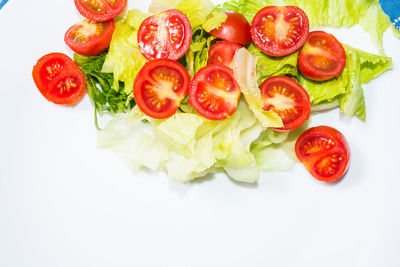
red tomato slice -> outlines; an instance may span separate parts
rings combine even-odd
[[[51,53],[41,57],[33,68],[32,74],[35,84],[43,96],[48,100],[56,104],[75,104],[81,99],[85,92],[86,86],[84,75],[76,63],[66,55],[61,53]]]
[[[209,32],[212,35],[221,39],[232,42],[242,44],[247,44],[251,43],[250,26],[247,20],[242,14],[230,11],[226,11],[222,13],[224,13],[228,16],[226,21],[222,23],[220,27]]]
[[[282,128],[275,128],[275,130],[280,130],[285,131],[297,128],[303,124],[310,116],[311,106],[309,96],[305,89],[293,79],[285,76],[274,76],[265,80],[260,87],[263,104],[263,109],[267,111],[274,111],[281,117],[284,125]]]
[[[307,129],[298,139],[295,146],[296,155],[311,174],[314,177],[319,180],[326,182],[332,182],[337,180],[343,176],[349,167],[350,155],[350,151],[349,146],[344,136],[337,130],[328,126],[320,126]]]
[[[75,52],[82,55],[89,56],[94,56],[99,54],[106,50],[109,47],[115,26],[114,20],[110,20],[106,22],[97,22],[86,19],[81,22],[74,25],[68,29],[64,37],[65,43]]]
[[[209,65],[199,70],[195,75],[191,83],[189,91],[189,103],[199,114],[208,119],[213,120],[222,120],[227,118],[233,114],[236,110],[241,93],[240,88],[233,76],[233,70],[226,66],[218,63]]]
[[[239,45],[239,44],[227,41],[219,41],[211,47],[209,51],[208,60],[208,65],[218,63],[223,64],[231,68],[236,50],[237,50],[243,47],[244,46]]]
[[[140,26],[137,37],[140,50],[145,57],[150,60],[161,58],[168,58],[173,60],[177,60],[185,54],[189,47],[192,37],[192,33],[190,23],[185,14],[178,10],[171,9],[145,19]]]
[[[341,74],[346,64],[346,54],[344,48],[340,42],[332,35],[323,31],[315,31],[310,33],[308,38],[305,44],[299,53],[298,64],[299,69],[303,75],[313,80],[322,81],[328,80]]]
[[[90,20],[100,22],[107,21],[113,18],[121,13],[125,8],[128,0],[74,0],[76,7],[80,14]]]
[[[158,59],[146,63],[139,72],[135,80],[133,91],[135,101],[141,110],[147,115],[153,118],[160,119],[171,117],[178,110],[181,100],[187,95],[190,81],[190,77],[186,69],[178,62],[168,59]]]
[[[260,10],[253,19],[251,27],[251,35],[253,40],[257,47],[265,53],[272,56],[282,56],[290,54],[300,49],[307,39],[309,32],[309,21],[307,16],[303,10],[295,6],[267,6]]]

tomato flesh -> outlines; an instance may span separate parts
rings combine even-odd
[[[341,74],[346,64],[346,54],[344,48],[340,42],[332,35],[322,31],[315,31],[310,33],[308,38],[305,44],[299,53],[298,64],[299,69],[303,75],[313,80],[324,81],[337,77]]]
[[[153,118],[160,119],[171,117],[178,109],[181,101],[187,94],[189,88],[190,78],[188,73],[184,67],[178,62],[168,59],[158,59],[146,63],[139,72],[135,80],[133,91],[135,100],[140,109],[147,115]]]
[[[121,13],[125,8],[128,0],[74,0],[77,9],[81,15],[93,21],[102,22],[107,21],[113,18]]]
[[[160,14],[146,18],[142,23],[138,31],[138,44],[141,52],[147,59],[152,60],[162,58],[168,58],[173,60],[177,60],[185,54],[189,47],[192,37],[192,33],[190,23],[185,14],[178,10],[172,9],[160,13]]]
[[[231,68],[232,68],[233,61],[235,53],[238,49],[244,47],[240,45],[232,42],[226,41],[219,41],[211,47],[209,51],[208,60],[208,64],[212,64],[219,63],[227,66]]]
[[[51,53],[41,57],[33,68],[32,76],[37,87],[41,93],[47,100],[57,104],[75,104],[81,99],[85,92],[86,87],[84,75],[74,61],[64,54],[60,53]]]
[[[343,176],[348,169],[350,158],[350,150],[347,142],[344,136],[337,130],[328,126],[320,126],[307,129],[298,139],[295,146],[296,155],[314,178],[326,182],[332,182],[337,180]]]
[[[298,50],[306,42],[309,31],[309,21],[307,15],[300,8],[293,6],[284,6],[280,7],[276,6],[267,6],[258,12],[253,19],[251,27],[251,35],[253,40],[257,47],[265,53],[272,56],[282,56],[290,54]]]
[[[236,12],[228,11],[224,12],[227,16],[227,20],[221,24],[219,28],[211,30],[210,34],[218,38],[228,41],[240,44],[247,44],[251,43],[250,26],[248,22],[245,17],[241,14]]]
[[[263,104],[263,109],[267,111],[275,111],[281,118],[284,126],[281,128],[275,128],[275,130],[281,130],[283,131],[292,130],[299,127],[310,117],[311,105],[308,93],[306,92],[304,88],[293,79],[285,76],[274,76],[265,80],[260,87]]]
[[[110,20],[106,22],[97,22],[86,19],[81,22],[74,25],[68,29],[65,35],[64,39],[67,45],[75,52],[82,55],[89,56],[94,56],[99,54],[106,50],[109,47],[115,26],[114,20]]]
[[[240,88],[233,76],[233,70],[222,64],[217,63],[215,64],[209,65],[203,68],[196,73],[191,83],[189,91],[189,103],[199,114],[208,119],[213,120],[222,120],[227,118],[233,114],[236,110],[241,93]]]

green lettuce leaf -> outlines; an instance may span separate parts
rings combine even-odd
[[[186,68],[188,71],[190,76],[193,77],[195,73],[196,73],[202,68],[206,66],[208,61],[208,53],[216,38],[206,33],[202,27],[198,27],[193,30],[192,41],[189,48],[187,53],[185,54]]]
[[[260,84],[266,79],[272,76],[284,75],[288,76],[297,77],[299,73],[297,68],[298,52],[286,56],[280,57],[276,57],[270,56],[264,53],[259,49],[252,43],[248,48],[248,51],[253,55],[257,57],[257,69],[258,83]]]
[[[127,13],[125,18],[117,22],[115,28],[108,53],[105,60],[102,70],[102,72],[113,73],[114,79],[112,87],[117,91],[120,89],[119,82],[120,81],[124,83],[124,92],[127,94],[131,93],[133,89],[133,85],[136,75],[147,60],[140,52],[137,41],[137,32],[141,23],[148,15],[137,9],[132,9]]]
[[[256,13],[262,8],[269,5],[294,5],[303,9],[307,15],[310,21],[311,27],[325,26],[340,27],[344,27],[348,28],[357,24],[361,25],[365,31],[369,33],[372,39],[383,54],[382,38],[384,33],[391,25],[390,19],[383,11],[378,0],[293,0],[236,0],[227,2],[221,5],[217,6],[216,10],[219,11],[229,10],[238,12],[244,15],[249,22],[251,22]]]
[[[207,19],[202,25],[203,29],[207,32],[209,32],[220,27],[222,23],[226,21],[228,16],[224,13],[220,12],[212,12]]]
[[[197,114],[177,112],[174,116],[163,120],[158,120],[147,117],[136,106],[128,114],[116,115],[98,135],[98,143],[100,147],[113,149],[126,162],[131,169],[136,171],[143,167],[158,170],[166,171],[171,179],[176,179],[182,182],[187,182],[222,168],[234,180],[242,182],[256,182],[259,178],[259,170],[255,157],[250,150],[251,145],[265,129],[258,122],[244,100],[241,100],[235,113],[230,117],[220,122],[208,120]]]

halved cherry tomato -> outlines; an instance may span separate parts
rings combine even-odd
[[[81,15],[89,19],[89,20],[101,22],[110,20],[121,13],[125,8],[128,0],[74,0],[77,9]]]
[[[239,45],[239,44],[227,41],[219,41],[210,48],[208,56],[208,64],[220,63],[232,68],[232,64],[236,50],[237,50],[243,47],[244,46]]]
[[[346,54],[344,48],[340,42],[332,35],[323,31],[314,31],[309,34],[308,39],[300,52],[298,60],[298,66],[301,73],[312,80],[323,81],[339,76],[343,70],[346,64]]]
[[[267,111],[274,111],[281,117],[284,125],[282,128],[274,128],[277,130],[285,131],[294,129],[300,126],[310,117],[311,105],[308,93],[306,92],[304,88],[293,79],[285,76],[274,76],[265,80],[260,87],[263,105],[263,109]]]
[[[233,70],[226,66],[218,63],[214,64],[208,65],[197,72],[192,80],[189,91],[189,103],[199,114],[208,119],[213,120],[222,120],[227,118],[233,114],[237,107],[241,92],[238,84],[233,76]]]
[[[350,151],[349,146],[344,136],[337,130],[328,126],[320,126],[307,129],[298,139],[295,146],[296,155],[311,174],[314,177],[319,180],[326,182],[332,182],[342,177],[349,167],[350,155]]]
[[[190,81],[190,77],[186,69],[178,62],[168,59],[157,59],[159,60],[148,61],[139,72],[135,80],[133,90],[134,99],[141,110],[147,115],[153,118],[162,119],[170,117],[178,110],[181,100],[187,95]]]
[[[109,47],[115,26],[114,20],[110,20],[106,22],[97,22],[86,19],[81,22],[74,25],[68,29],[64,37],[66,44],[75,52],[82,55],[89,56],[94,56],[99,54],[104,51]]]
[[[235,12],[230,11],[226,11],[222,13],[224,13],[228,16],[226,21],[222,23],[220,27],[209,32],[212,35],[221,39],[232,42],[242,44],[247,44],[251,43],[250,26],[248,22],[242,14]]]
[[[168,58],[173,60],[177,60],[185,54],[189,47],[192,37],[192,33],[190,23],[185,14],[178,10],[174,9],[170,9],[153,16],[146,18],[142,23],[139,29],[137,37],[140,50],[145,57],[150,60],[161,58]]]
[[[50,53],[40,58],[33,68],[32,74],[35,84],[43,96],[48,100],[56,104],[75,104],[81,99],[85,92],[86,86],[84,75],[76,63],[66,55],[61,53]]]
[[[267,6],[260,10],[253,19],[251,27],[251,35],[253,40],[257,47],[265,53],[272,56],[282,56],[290,54],[298,50],[305,42],[309,33],[309,21],[307,16],[303,10],[295,6]]]

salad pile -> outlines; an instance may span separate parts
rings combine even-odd
[[[62,53],[51,53],[41,58],[34,67],[32,74],[36,85],[45,98],[57,104],[76,104],[82,97],[86,89],[94,105],[99,147],[113,149],[136,173],[141,167],[165,171],[170,178],[185,182],[216,172],[225,171],[233,180],[252,183],[259,179],[261,171],[288,170],[299,160],[315,178],[327,182],[335,181],[344,175],[349,165],[350,149],[345,137],[337,130],[328,126],[320,126],[307,129],[310,116],[327,109],[339,108],[342,113],[366,120],[366,109],[362,84],[366,83],[392,68],[392,60],[384,55],[382,40],[383,33],[391,26],[390,20],[380,7],[378,0],[232,0],[216,7],[208,0],[152,0],[148,13],[134,8],[121,15],[126,6],[126,0],[109,1],[105,0],[75,0],[76,9],[87,19],[68,28],[64,41],[75,52],[73,60]],[[377,55],[364,52],[341,43],[336,37],[323,31],[309,30],[317,26],[350,27],[357,24],[370,34],[381,54]],[[105,114],[113,115],[103,129],[99,125],[99,117]]]

